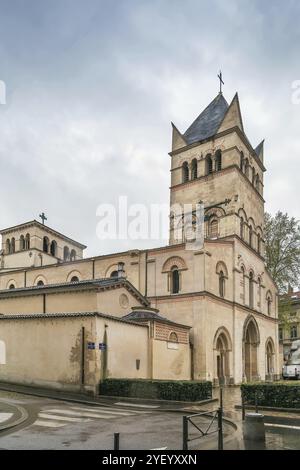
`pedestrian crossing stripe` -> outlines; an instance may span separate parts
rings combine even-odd
[[[91,408],[76,406],[65,408],[55,408],[45,409],[39,412],[38,418],[33,425],[36,426],[54,428],[59,428],[71,424],[91,421],[91,419],[105,419],[103,420],[115,419],[129,416],[133,416],[151,413],[148,411],[141,411],[119,409],[110,407]]]

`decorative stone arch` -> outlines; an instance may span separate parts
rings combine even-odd
[[[239,217],[243,217],[244,221],[248,223],[248,218],[246,213],[244,209],[242,208],[241,207],[238,211],[238,215]]]
[[[215,208],[207,209],[205,212],[205,218],[210,218],[214,216],[220,218],[226,215],[226,211],[222,208],[220,207]]]
[[[118,263],[113,263],[115,264],[111,264],[106,270],[105,274],[105,278],[110,278],[112,273],[116,271],[118,271]]]
[[[232,343],[230,335],[226,327],[222,326],[216,331],[213,342],[214,366],[214,383],[220,385],[227,384],[231,383],[231,371],[233,366],[232,361]]]
[[[229,279],[228,278],[228,272],[226,264],[222,261],[218,261],[218,263],[216,265],[216,273],[219,274],[220,274],[221,271],[223,271],[225,278]]]
[[[268,337],[265,344],[265,380],[271,380],[274,378],[275,368],[275,347],[274,342],[272,337]]]
[[[4,341],[2,340],[0,340],[0,365],[5,365],[6,363],[6,346]]]
[[[72,278],[77,277],[80,282],[82,280],[82,276],[80,272],[77,270],[72,270],[68,275],[66,281],[67,282],[72,282]]]
[[[16,287],[17,289],[17,284],[15,280],[13,279],[11,279],[7,282],[6,289],[10,289],[14,288],[12,287],[13,285],[15,289]]]
[[[258,371],[258,350],[260,343],[260,334],[257,322],[253,315],[248,315],[244,323],[243,328],[243,374],[244,378],[247,382],[260,379]]]
[[[184,259],[178,256],[174,256],[169,258],[164,262],[162,269],[162,273],[167,273],[171,271],[173,266],[177,266],[178,270],[183,271],[181,270],[186,270],[188,269]]]
[[[39,283],[43,282],[44,285],[47,285],[47,281],[45,277],[42,275],[38,275],[35,279],[33,285],[35,286],[39,285]]]
[[[177,333],[175,331],[171,331],[169,334],[168,338],[168,342],[177,343],[179,342]]]

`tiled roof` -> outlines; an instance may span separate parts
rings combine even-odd
[[[154,320],[169,324],[175,325],[187,328],[191,328],[188,326],[183,324],[177,323],[164,317],[158,313],[154,309],[144,310],[141,307],[140,311],[139,309],[135,309],[131,312],[123,317],[122,318],[127,321],[139,322],[140,321]]]
[[[206,139],[215,135],[225,116],[227,110],[229,106],[226,100],[220,92],[217,96],[197,118],[187,130],[184,134],[184,137],[188,144],[190,144]]]
[[[133,324],[137,326],[148,326],[135,322],[130,322],[125,319],[115,316],[106,314],[99,312],[76,312],[68,313],[47,313],[25,314],[0,314],[0,320],[17,320],[42,319],[63,318],[67,318],[90,317],[98,317],[116,321],[129,324]]]
[[[7,297],[7,295],[13,295],[16,293],[29,293],[53,290],[78,289],[78,287],[87,287],[105,289],[107,288],[123,286],[134,295],[139,298],[144,305],[148,306],[149,302],[129,281],[124,278],[103,278],[101,279],[90,280],[86,280],[75,282],[70,282],[50,284],[39,286],[34,286],[18,288],[10,289],[0,290],[0,297]]]

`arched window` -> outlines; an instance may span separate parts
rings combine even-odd
[[[70,255],[70,259],[71,261],[75,261],[76,259],[76,251],[73,249],[72,248]]]
[[[50,252],[49,251],[49,241],[48,237],[45,236],[43,239],[43,251],[46,253]]]
[[[243,240],[244,238],[244,220],[242,216],[240,219],[240,236]]]
[[[11,253],[15,253],[15,239],[14,236],[11,240]]]
[[[40,279],[37,283],[37,286],[44,286],[44,282],[41,280]]]
[[[217,238],[218,236],[218,219],[214,218],[209,221],[209,237],[212,238]]]
[[[31,234],[27,233],[25,239],[25,249],[28,250],[30,249],[30,235]]]
[[[240,168],[243,173],[244,170],[244,156],[243,152],[241,152],[240,157]]]
[[[179,291],[179,272],[177,266],[173,266],[171,270],[171,293],[174,294],[178,293]]]
[[[256,168],[252,167],[252,181],[253,187],[255,184],[255,169]]]
[[[171,342],[178,343],[178,337],[176,333],[175,332],[171,332],[168,339],[168,342]]]
[[[70,252],[68,247],[66,246],[65,245],[63,253],[64,259],[64,261],[68,261],[70,257]]]
[[[212,173],[213,169],[212,159],[210,154],[206,156],[205,165],[205,171],[206,175],[208,175]]]
[[[215,165],[216,171],[220,171],[222,168],[222,155],[221,150],[218,150],[215,155]]]
[[[219,276],[219,293],[220,297],[224,298],[225,296],[225,276],[223,271],[220,271]]]
[[[261,236],[259,232],[257,235],[257,250],[260,255],[261,252]]]
[[[242,292],[242,296],[243,304],[245,304],[245,270],[243,266],[241,268],[241,280]]]
[[[111,278],[118,278],[118,271],[116,270],[114,270],[110,275]]]
[[[10,239],[7,239],[6,242],[6,253],[9,254],[11,253],[11,244]]]
[[[196,158],[192,160],[191,177],[192,180],[197,179],[197,160]]]
[[[21,251],[25,250],[25,239],[23,235],[21,235],[20,238],[20,249]]]
[[[297,326],[298,325],[293,325],[292,327],[291,325],[290,334],[290,338],[293,339],[297,338],[298,337]]]
[[[55,257],[57,256],[57,243],[54,239],[51,243],[50,250],[51,255]]]
[[[79,282],[79,278],[77,276],[73,276],[71,279],[71,283],[75,283]]]
[[[10,284],[9,287],[9,289],[15,289],[15,285],[14,284]]]
[[[250,224],[249,231],[249,243],[250,247],[252,247],[253,237],[253,230],[251,225]]]
[[[245,163],[245,174],[247,177],[248,179],[249,177],[249,173],[250,169],[249,162],[248,158],[246,158]]]
[[[258,277],[258,303],[259,308],[261,311],[261,279],[262,278]]]
[[[269,316],[271,315],[272,311],[272,299],[271,294],[268,294],[267,297],[267,312]]]
[[[257,173],[255,180],[255,187],[258,192],[259,190],[259,176]]]
[[[254,304],[254,277],[253,272],[250,272],[249,277],[249,307],[252,308],[253,308]]]
[[[186,162],[184,162],[182,166],[182,180],[184,184],[186,182],[189,181],[189,170],[188,163]]]

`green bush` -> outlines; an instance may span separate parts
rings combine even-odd
[[[134,379],[107,379],[100,383],[100,395],[139,398],[168,400],[185,401],[199,401],[213,398],[212,397],[212,383],[207,381],[200,382],[194,381],[169,381]]]
[[[247,404],[254,405],[255,403],[255,395],[257,398],[257,405],[262,406],[284,408],[300,408],[300,382],[277,382],[275,383],[254,383],[242,384],[241,389],[242,396]]]

